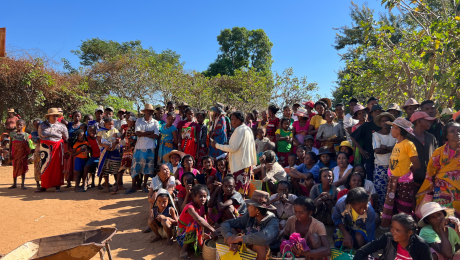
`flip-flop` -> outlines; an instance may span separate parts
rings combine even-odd
[[[138,192],[130,189],[128,190],[123,194],[128,195]]]

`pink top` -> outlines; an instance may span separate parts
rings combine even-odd
[[[402,247],[398,242],[397,249],[397,255],[395,259],[396,260],[412,260],[412,258],[409,253],[406,249],[402,248]]]
[[[193,208],[198,214],[199,215],[206,219],[205,215],[205,211],[204,206],[202,206],[199,208],[195,207],[194,203],[192,202],[185,206],[181,214],[180,214],[178,226],[180,227],[178,228],[185,228],[188,224],[193,222],[194,220],[192,216],[187,212],[189,210],[187,209]]]
[[[304,127],[300,127],[300,125],[299,121],[295,121],[292,126],[296,131],[296,135],[295,136],[300,143],[303,143],[305,136],[308,135],[308,131],[310,123],[309,119],[305,124]]]

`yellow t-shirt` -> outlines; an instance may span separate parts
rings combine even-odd
[[[107,140],[108,141],[113,142],[114,134],[118,134],[120,132],[115,128],[112,129],[107,131],[102,130],[97,133],[98,138],[99,136]]]
[[[390,169],[393,175],[399,177],[403,176],[409,172],[411,167],[412,163],[410,159],[411,157],[418,156],[415,145],[409,140],[406,139],[399,143],[396,143],[392,151],[389,163]]]
[[[321,125],[326,123],[326,120],[323,119],[322,116],[318,115],[316,115],[311,118],[310,125],[314,125],[315,129],[318,129],[320,126]]]

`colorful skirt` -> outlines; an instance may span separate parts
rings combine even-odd
[[[233,173],[232,173],[234,177],[235,181],[235,190],[237,191],[244,196],[248,195],[250,182],[251,178],[252,166],[245,168]]]
[[[383,206],[385,202],[386,195],[389,179],[389,177],[387,173],[388,169],[388,166],[383,166],[376,164],[375,163],[374,174],[374,183],[375,189],[378,195],[378,207],[379,212],[383,212]]]
[[[13,166],[13,178],[16,178],[20,176],[25,175],[28,170],[28,154],[30,153],[30,149],[28,144],[27,141],[14,140],[12,143],[12,152],[13,158],[12,162]]]
[[[405,213],[409,215],[413,215],[413,206],[415,201],[414,186],[414,181],[402,183],[398,182],[399,177],[392,175],[389,179],[387,191],[384,205],[382,215],[381,227],[386,229],[390,225],[392,217],[394,213]]]
[[[211,225],[212,226],[215,224],[224,222],[227,219],[224,219],[223,215],[223,211],[219,211],[217,206],[214,206],[210,211],[208,214],[209,218],[209,222]],[[235,207],[233,214],[237,217],[239,217],[239,213],[237,209]]]
[[[195,221],[193,221],[187,224],[179,220],[179,226],[177,230],[177,234],[176,239],[181,248],[185,245],[192,246],[196,256],[198,256],[201,252],[203,245],[204,241],[203,234],[203,228]]]
[[[153,149],[135,149],[133,156],[131,171],[131,177],[133,178],[140,174],[149,175],[154,178],[155,170],[155,150]]]
[[[174,143],[173,145],[173,140],[162,140],[159,145],[158,156],[158,164],[160,164],[167,163],[163,160],[163,156],[167,154],[173,150],[175,150]]]
[[[41,186],[46,189],[53,187],[57,187],[64,184],[63,166],[64,158],[64,146],[62,138],[60,141],[55,142],[47,140],[40,140],[40,164],[41,182]]]
[[[433,202],[438,202],[441,206],[454,209],[454,213],[455,217],[460,218],[460,208],[456,205],[453,203],[458,201],[458,196],[460,196],[460,190],[457,190],[455,186],[444,180],[435,178],[435,185],[433,198]]]
[[[345,225],[346,230],[347,230],[352,237],[353,239],[353,244],[357,244],[357,242],[355,239],[355,234],[358,233],[362,234],[364,238],[366,243],[370,242],[368,237],[367,236],[366,230],[362,229],[352,229],[349,227]],[[344,236],[340,229],[336,228],[334,233],[333,236],[334,243],[335,247],[341,247],[343,243],[344,237]]]
[[[122,157],[121,159],[121,154],[118,148],[112,151],[109,151],[103,148],[101,150],[101,154],[99,158],[98,171],[98,176],[108,177],[110,173],[111,175],[117,174],[120,168]]]

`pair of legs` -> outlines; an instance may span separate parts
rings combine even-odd
[[[42,187],[41,188],[35,191],[35,193],[46,192],[47,189]],[[55,192],[58,193],[62,192],[60,188],[60,186],[55,186]]]
[[[124,190],[125,188],[123,186],[123,173],[126,171],[124,170],[123,170],[119,172],[118,173],[116,176],[116,183],[115,187],[116,186],[113,192],[115,194],[120,190]]]
[[[159,232],[160,229],[163,228],[167,235],[167,239],[164,245],[172,245],[173,243],[173,231],[171,222],[168,220],[164,219],[160,222],[152,216],[150,216],[148,220],[148,224],[149,226],[155,234],[155,238],[154,236],[149,242],[153,243],[162,239],[162,238]]]
[[[82,171],[76,171],[74,172],[75,176],[75,192],[84,192],[86,191],[84,187],[86,187],[85,184],[86,183],[85,178]],[[83,184],[83,188],[80,189],[80,182],[84,183]]]
[[[22,178],[21,185],[21,189],[23,190],[27,189],[27,187],[26,189],[24,185],[25,179],[25,174],[24,174],[22,175],[21,176],[21,180]],[[13,180],[13,184],[12,186],[7,189],[10,189],[17,188],[17,177],[14,177]]]

